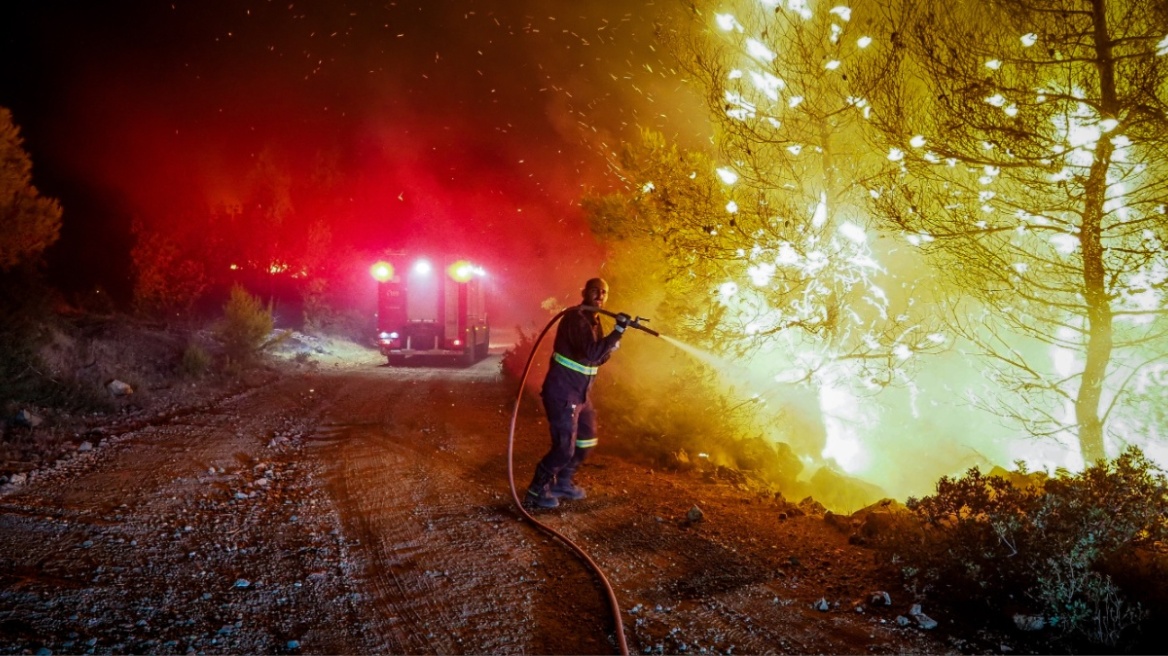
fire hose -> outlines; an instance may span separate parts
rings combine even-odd
[[[622,656],[629,656],[628,648],[625,637],[620,607],[611,584],[600,567],[584,550],[558,531],[534,518],[523,506],[515,486],[513,455],[515,430],[526,381],[539,346],[550,329],[569,311],[581,310],[602,313],[615,319],[619,315],[594,306],[576,306],[563,310],[553,317],[536,338],[529,355],[519,382],[517,395],[510,423],[508,446],[508,476],[512,498],[521,516],[565,545],[591,568],[604,587],[615,624],[615,633]],[[637,317],[626,325],[630,328],[634,328],[658,337],[659,333],[640,324],[648,319]]]

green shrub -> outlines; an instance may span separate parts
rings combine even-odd
[[[229,299],[224,308],[224,317],[218,329],[218,336],[224,345],[226,354],[229,360],[238,364],[250,361],[261,348],[273,328],[272,308],[270,302],[266,307],[259,298],[250,294],[241,286],[237,284],[232,288]]]
[[[206,350],[196,344],[192,343],[187,346],[183,353],[180,368],[182,374],[191,377],[201,377],[209,371],[212,363],[211,357]]]
[[[1076,475],[1064,472],[1030,487],[1018,487],[1003,477],[983,475],[974,467],[963,478],[941,478],[936,494],[906,503],[924,525],[923,539],[907,541],[894,536],[883,545],[895,554],[910,589],[953,604],[980,603],[992,608],[1011,608],[1022,602],[1028,611],[1040,613],[1059,636],[1114,647],[1146,617],[1145,609],[1112,577],[1137,550],[1152,550],[1168,536],[1168,485],[1163,472],[1133,447],[1112,462],[1101,462]]]

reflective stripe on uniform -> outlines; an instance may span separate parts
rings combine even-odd
[[[594,376],[598,374],[598,367],[592,366],[587,366],[576,362],[558,353],[554,354],[553,360],[563,366],[569,369],[585,375]]]
[[[598,438],[593,438],[591,439],[583,440],[577,439],[575,445],[578,448],[588,448],[595,447],[598,443]]]

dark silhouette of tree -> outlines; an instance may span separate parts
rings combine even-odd
[[[23,141],[8,109],[0,106],[0,271],[9,270],[20,264],[40,257],[45,249],[55,242],[59,235],[62,210],[57,200],[42,197],[32,183],[32,161],[23,148]]]

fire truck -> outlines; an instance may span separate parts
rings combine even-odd
[[[442,356],[456,359],[469,366],[487,356],[489,343],[489,327],[485,304],[483,279],[485,274],[482,268],[465,259],[398,256],[375,263],[370,272],[378,284],[377,328],[379,349],[391,365],[402,365],[410,356]]]

